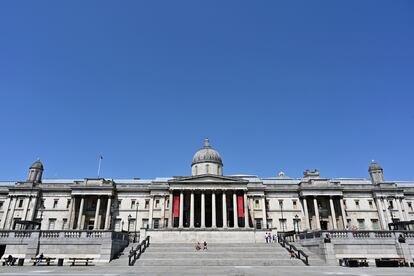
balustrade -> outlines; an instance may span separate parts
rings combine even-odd
[[[358,239],[391,239],[397,237],[401,234],[405,236],[405,238],[414,238],[414,231],[318,231],[316,232],[303,233],[296,236],[300,239],[313,239],[317,238],[324,237],[328,234],[331,239],[347,239],[351,238]]]

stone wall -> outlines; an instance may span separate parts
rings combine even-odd
[[[151,238],[151,243],[191,243],[207,241],[209,243],[264,243],[266,230],[253,230],[249,229],[245,230],[241,229],[219,229],[211,230],[213,229],[204,230],[200,229],[194,230],[183,229],[181,230],[173,229],[175,230],[162,229],[157,230],[146,230],[146,234],[142,236],[149,235]]]
[[[297,241],[301,246],[322,257],[327,263],[332,265],[339,264],[339,260],[345,258],[367,258],[371,265],[375,265],[375,259],[384,258],[403,258],[409,263],[414,263],[414,232],[410,231],[319,231],[298,235]]]
[[[6,245],[5,256],[10,255],[20,258],[24,258],[28,261],[37,254],[42,253],[46,256],[58,258],[83,257],[95,258],[95,262],[108,262],[118,255],[120,251],[124,249],[128,244],[128,239],[127,234],[110,231],[0,231],[0,244]]]

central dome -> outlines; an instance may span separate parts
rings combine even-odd
[[[211,148],[208,137],[206,138],[204,143],[204,147],[196,152],[194,156],[192,161],[192,165],[200,163],[209,162],[216,163],[222,165],[223,165],[222,160],[218,152],[215,150]]]
[[[218,152],[211,147],[208,139],[205,139],[204,143],[204,147],[197,151],[193,157],[192,162],[192,175],[211,174],[222,175],[222,169],[223,165],[222,160]]]

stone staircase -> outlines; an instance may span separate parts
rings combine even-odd
[[[195,251],[194,244],[186,243],[152,243],[136,262],[134,266],[302,266],[306,265],[299,259],[291,259],[287,250],[276,243],[269,244],[263,243],[224,243],[208,244],[208,250]],[[122,262],[123,266],[128,264],[127,258]],[[126,252],[123,256],[128,255]]]
[[[128,255],[129,257],[129,252],[131,248],[132,247],[136,248],[138,244],[139,243],[131,243],[121,252],[120,252],[119,256],[111,261],[110,264],[110,265],[117,266],[128,266],[128,262],[129,260]]]
[[[325,261],[317,254],[316,254],[305,247],[301,246],[299,243],[294,242],[290,242],[293,246],[294,244],[296,248],[302,251],[310,257],[308,257],[309,265],[314,266],[323,266],[327,265]]]

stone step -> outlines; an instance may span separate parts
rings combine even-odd
[[[248,253],[238,252],[219,252],[221,253],[213,252],[170,252],[166,253],[156,252],[151,252],[149,251],[142,254],[141,259],[149,259],[153,258],[164,259],[182,259],[186,258],[191,259],[213,259],[230,258],[249,259],[253,258],[272,259],[289,259],[290,257],[287,252],[277,253],[252,253],[246,252]]]
[[[304,266],[303,262],[297,259],[263,259],[259,258],[255,259],[240,259],[236,258],[220,259],[190,259],[184,258],[182,259],[143,259],[137,260],[135,266],[291,266]]]
[[[221,247],[229,248],[230,247],[247,247],[254,248],[252,247],[259,248],[263,248],[274,247],[278,248],[282,247],[279,244],[275,243],[268,243],[270,244],[262,243],[208,243],[208,246]],[[196,243],[151,243],[150,246],[153,247],[161,247],[165,248],[170,247],[189,247],[187,246],[194,247]],[[201,246],[202,245],[204,243],[200,242]]]
[[[247,248],[249,247],[237,249],[233,248],[226,249],[220,248],[215,248],[209,247],[209,249],[204,251],[213,252],[246,252],[267,253],[279,253],[286,252],[286,250],[274,249],[269,248],[267,249],[261,249]],[[147,249],[147,251],[154,252],[158,252],[162,253],[169,252],[196,252],[195,248],[175,248],[167,249],[157,248],[155,249],[151,247]],[[203,252],[202,248],[199,252]]]

